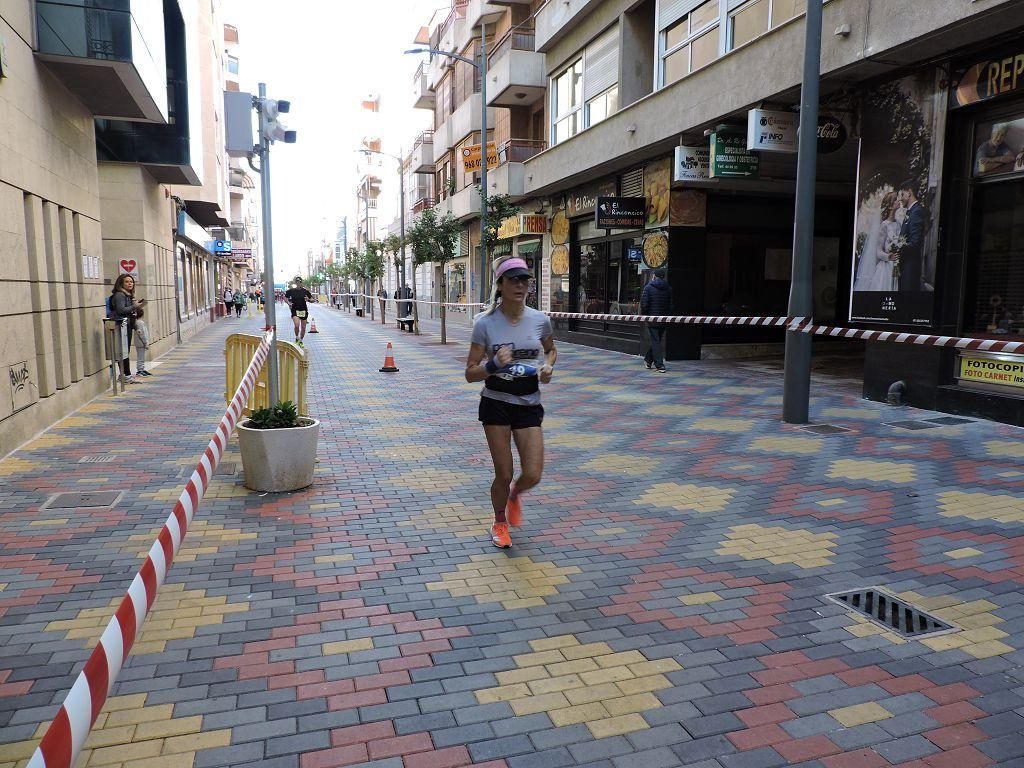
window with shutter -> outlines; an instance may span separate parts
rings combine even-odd
[[[587,47],[584,56],[584,100],[589,100],[617,84],[618,76],[618,26],[615,25]]]

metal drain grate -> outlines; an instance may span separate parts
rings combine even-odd
[[[838,434],[854,431],[848,428],[830,424],[817,424],[798,428],[802,431],[814,434],[823,435]]]
[[[950,416],[931,418],[924,420],[929,423],[945,426],[950,426],[968,424],[973,423],[973,420],[969,419]]]
[[[830,599],[852,609],[888,630],[908,638],[918,638],[957,630],[954,626],[937,618],[877,587],[869,588],[825,595]]]
[[[88,455],[80,457],[77,463],[108,463],[117,460],[118,456],[115,454],[99,454],[95,455]]]
[[[906,421],[887,422],[883,425],[910,430],[922,430],[938,428],[939,425],[927,423],[923,421],[906,420]]]

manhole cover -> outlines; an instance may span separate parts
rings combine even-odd
[[[825,595],[830,599],[855,611],[888,630],[909,638],[918,638],[957,630],[957,628],[915,607],[880,588],[871,587],[852,591]]]
[[[803,431],[814,434],[825,435],[843,433],[852,431],[851,429],[835,425],[827,424],[817,424],[798,428]]]
[[[115,461],[118,457],[116,454],[100,454],[96,455],[88,455],[80,457],[78,463],[107,463]]]
[[[936,428],[940,425],[927,423],[923,421],[918,421],[909,420],[905,421],[888,422],[883,425],[910,430],[923,430]]]
[[[110,507],[117,501],[121,493],[117,491],[108,491],[106,492],[76,493],[62,493],[55,496],[45,505],[43,509],[66,509],[87,507],[89,508]]]
[[[941,417],[924,420],[929,423],[946,426],[959,425],[973,423],[974,420],[957,417],[948,416],[944,417]]]

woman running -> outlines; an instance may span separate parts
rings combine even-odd
[[[467,382],[485,382],[479,407],[479,419],[483,425],[495,472],[490,492],[494,515],[492,542],[499,548],[511,548],[509,525],[519,527],[522,521],[521,494],[539,483],[543,466],[543,439],[541,426],[544,413],[540,400],[539,383],[549,383],[557,357],[550,320],[545,314],[525,305],[531,273],[523,259],[510,258],[495,263],[495,284],[490,305],[474,322],[465,375]],[[520,457],[521,474],[513,483],[513,460],[511,444],[513,437]]]

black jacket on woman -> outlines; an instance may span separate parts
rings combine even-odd
[[[129,331],[134,324],[134,320],[139,306],[134,302],[134,298],[122,291],[118,290],[112,294],[111,303],[111,312],[118,321],[128,320]]]

